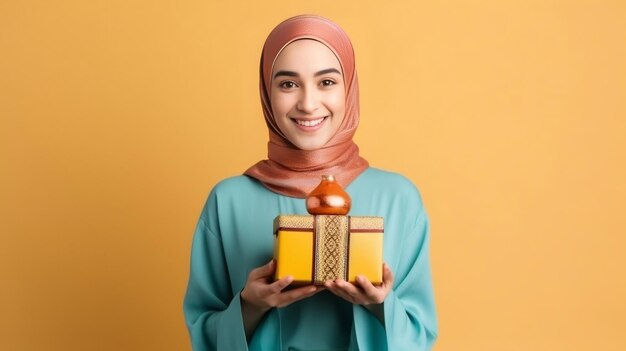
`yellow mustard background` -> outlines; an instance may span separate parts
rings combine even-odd
[[[437,351],[477,350],[626,350],[626,3],[622,1],[314,1],[42,1],[1,1],[0,7],[0,350],[189,350],[181,306],[187,278],[191,237],[200,209],[211,187],[221,178],[238,174],[266,155],[267,134],[258,99],[258,63],[262,42],[273,26],[289,15],[319,13],[341,23],[355,44],[361,89],[362,119],[356,139],[364,156],[375,166],[403,173],[420,186],[432,223],[432,261],[440,325]]]

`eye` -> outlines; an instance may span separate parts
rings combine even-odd
[[[320,82],[320,85],[326,87],[331,86],[335,84],[337,84],[332,80],[329,79],[325,79]]]
[[[280,89],[281,88],[286,89],[291,89],[297,87],[297,85],[292,81],[284,81],[279,84]]]

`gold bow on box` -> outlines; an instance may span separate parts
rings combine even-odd
[[[325,281],[339,279],[355,282],[356,275],[363,275],[374,284],[382,284],[383,217],[347,216],[350,206],[349,196],[341,189],[332,176],[322,178],[322,183],[307,197],[307,208],[312,215],[278,215],[274,221],[275,246],[274,255],[277,262],[275,277],[277,279],[290,275],[294,277],[294,283],[323,285]]]

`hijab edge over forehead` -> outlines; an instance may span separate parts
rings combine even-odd
[[[338,25],[327,19],[320,16],[312,15],[300,15],[285,20],[275,27],[269,34],[263,47],[262,57],[261,76],[266,88],[269,89],[271,82],[271,74],[276,60],[285,47],[297,40],[304,39],[310,39],[319,41],[330,49],[337,58],[341,65],[343,73],[349,84],[352,80],[354,74],[355,58],[353,47],[346,33]],[[273,57],[270,63],[268,57]],[[349,73],[346,69],[350,69]]]
[[[312,40],[321,43],[331,51],[337,60],[339,64],[341,69],[341,73],[345,83],[344,86],[347,95],[347,90],[352,80],[352,77],[346,77],[346,69],[344,63],[339,55],[335,49],[331,45],[321,38],[310,35],[303,35],[301,36],[295,37],[284,44],[277,52],[273,59],[272,63],[269,68],[269,73],[267,74],[262,73],[266,89],[267,89],[268,97],[271,97],[271,86],[273,79],[274,69],[276,62],[281,54],[287,47],[295,42],[302,40]]]
[[[273,79],[272,77],[274,73],[274,66],[276,66],[276,62],[281,53],[290,45],[300,40],[312,40],[317,42],[323,45],[329,49],[333,54],[339,63],[339,67],[341,68],[341,74],[345,83],[344,88],[347,94],[348,86],[352,83],[353,75],[346,75],[346,68],[344,63],[339,54],[335,48],[323,39],[309,34],[301,35],[302,36],[295,37],[287,42],[277,51],[272,63],[269,67],[269,72],[263,73],[264,78],[267,89],[267,96],[271,97],[271,88]],[[354,68],[350,71],[354,72]],[[354,62],[354,59],[351,61]]]

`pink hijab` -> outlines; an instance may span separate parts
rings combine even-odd
[[[268,160],[262,160],[247,170],[244,174],[257,179],[269,189],[277,193],[293,197],[303,198],[320,183],[322,175],[333,175],[344,188],[349,184],[369,166],[367,161],[359,156],[359,148],[352,140],[359,122],[358,84],[353,47],[345,32],[336,24],[322,17],[310,15],[302,15],[287,19],[274,28],[267,38],[263,48],[260,69],[260,92],[263,111],[269,131]],[[316,40],[326,45],[337,57],[342,67],[346,89],[346,107],[344,119],[338,131],[325,146],[317,150],[307,151],[299,149],[290,142],[279,129],[274,119],[270,103],[271,78],[274,61],[284,47],[296,40],[305,38]]]

